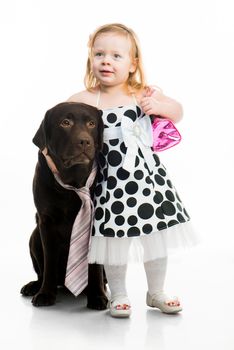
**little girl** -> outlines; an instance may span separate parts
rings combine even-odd
[[[146,85],[142,64],[141,52],[137,38],[133,31],[121,24],[109,24],[98,28],[91,36],[89,42],[89,51],[85,81],[86,90],[71,96],[68,101],[81,102],[98,107],[102,112],[102,117],[105,125],[104,134],[104,146],[99,160],[100,170],[94,198],[95,214],[89,257],[89,263],[104,264],[106,274],[111,294],[110,307],[110,314],[115,317],[128,317],[131,312],[131,305],[127,295],[125,279],[130,246],[143,252],[143,259],[148,285],[146,300],[148,306],[158,308],[165,313],[176,313],[182,310],[179,300],[175,298],[170,299],[165,295],[163,290],[167,264],[167,248],[175,248],[193,244],[195,238],[189,224],[189,216],[168,176],[165,168],[161,163],[158,156],[151,149],[152,142],[151,121],[149,115],[158,115],[170,119],[176,123],[182,118],[182,107],[178,102],[164,95],[160,89],[154,89]]]

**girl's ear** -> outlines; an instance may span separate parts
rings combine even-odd
[[[130,73],[134,73],[136,71],[138,63],[138,59],[136,58],[132,60],[132,63],[129,70]]]

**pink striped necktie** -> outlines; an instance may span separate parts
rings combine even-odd
[[[59,177],[55,172],[54,175],[59,184],[63,187],[70,190],[74,190],[80,198],[82,202],[82,204],[73,224],[70,242],[70,246],[67,264],[65,280],[65,285],[76,297],[80,294],[88,284],[88,254],[90,243],[91,232],[93,221],[94,212],[93,203],[90,196],[90,188],[94,180],[96,175],[97,169],[96,165],[94,165],[90,174],[84,187],[78,189],[72,186],[63,183]]]

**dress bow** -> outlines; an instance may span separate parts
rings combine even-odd
[[[134,172],[135,166],[136,156],[138,152],[138,147],[139,147],[148,166],[151,171],[155,168],[155,162],[153,157],[153,153],[151,149],[153,142],[153,137],[152,130],[151,121],[149,116],[145,116],[137,119],[136,121],[132,121],[129,117],[124,116],[121,121],[121,125],[123,140],[127,149],[124,161],[122,167],[126,170],[130,172]]]

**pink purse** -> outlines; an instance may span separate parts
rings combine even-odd
[[[157,152],[163,151],[172,147],[178,144],[181,140],[181,136],[179,132],[173,123],[173,122],[167,119],[160,118],[158,117],[153,117],[155,118],[152,124],[153,134],[153,149],[156,153]]]

